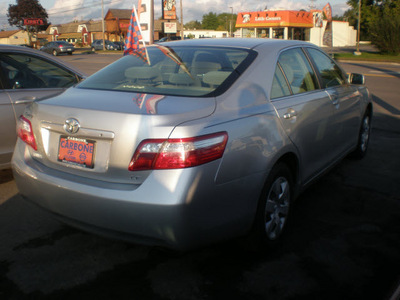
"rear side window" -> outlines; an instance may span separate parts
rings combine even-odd
[[[233,48],[213,47],[166,46],[156,45],[147,48],[147,54],[144,48],[141,53],[135,52],[122,58],[91,76],[78,86],[80,88],[121,91],[129,91],[137,93],[146,93],[182,96],[216,96],[228,89],[232,84],[251,63],[257,54],[253,51]]]
[[[315,74],[310,64],[301,48],[296,48],[282,52],[279,58],[278,63],[282,70],[293,94],[297,94],[309,91],[315,90],[317,86],[317,82]]]
[[[320,74],[321,78],[321,84],[324,89],[329,87],[341,85],[346,83],[345,77],[342,71],[332,59],[322,52],[316,49],[309,48],[307,50],[314,62],[317,69]]]

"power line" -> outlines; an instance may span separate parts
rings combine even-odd
[[[52,15],[63,14],[67,12],[75,11],[95,7],[101,4],[101,1],[94,2],[94,1],[90,3],[91,5],[82,6],[74,8],[66,9],[68,7],[54,8],[50,10],[49,10],[48,14],[49,16]],[[104,4],[115,4],[121,2],[125,1],[124,0],[120,0],[114,1],[110,0],[109,2],[105,2]],[[50,12],[53,10],[58,10],[54,12]],[[77,6],[76,4],[75,6]]]

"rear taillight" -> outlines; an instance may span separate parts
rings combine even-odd
[[[61,45],[57,46],[61,49],[63,46],[64,45]]]
[[[17,125],[17,134],[20,139],[30,146],[36,151],[37,147],[35,139],[32,128],[31,122],[23,116],[20,116],[19,121]]]
[[[175,169],[192,167],[207,163],[217,159],[221,158],[224,152],[228,137],[227,133],[223,132],[191,138],[175,139],[151,139],[142,141],[137,148],[129,165],[129,170],[133,171],[157,169]]]

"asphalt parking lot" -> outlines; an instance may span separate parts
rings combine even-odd
[[[371,142],[367,156],[361,161],[346,159],[303,193],[296,203],[292,221],[286,236],[280,243],[264,251],[255,251],[247,247],[245,240],[241,239],[210,246],[186,253],[177,253],[157,248],[134,245],[105,239],[70,228],[54,220],[49,214],[26,202],[18,195],[10,170],[0,171],[0,299],[70,299],[74,298],[119,299],[284,299],[398,299],[396,292],[400,282],[400,103],[399,66],[356,63],[345,64],[345,70],[361,71],[366,74],[367,83],[374,97],[375,109]],[[63,58],[81,66],[106,65],[111,59],[101,55],[75,55]]]

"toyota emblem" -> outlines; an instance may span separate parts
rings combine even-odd
[[[67,133],[72,134],[73,134],[77,133],[80,127],[80,126],[79,122],[75,119],[74,118],[70,118],[66,120],[64,125],[64,129]]]

